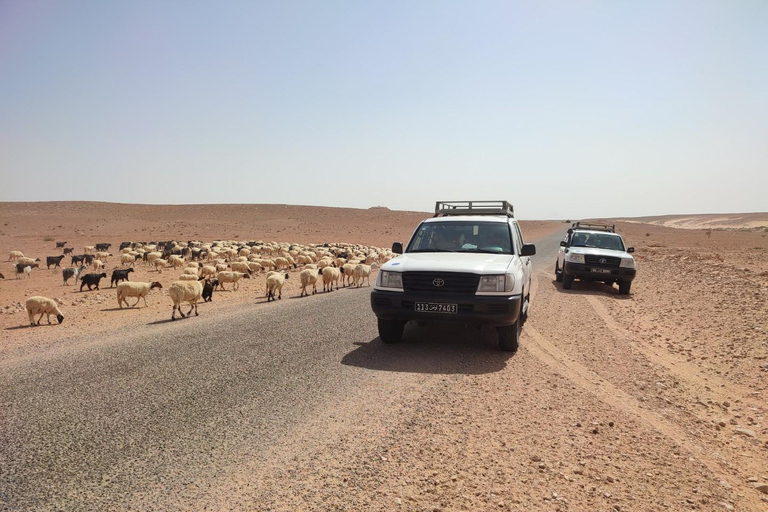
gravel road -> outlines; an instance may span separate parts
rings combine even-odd
[[[447,510],[655,510],[720,509],[738,502],[744,510],[759,510],[764,503],[752,489],[733,491],[750,470],[729,470],[707,450],[707,434],[695,435],[696,417],[663,413],[643,400],[644,392],[635,388],[638,374],[662,381],[668,368],[634,348],[610,312],[627,299],[601,285],[582,285],[565,294],[551,279],[560,234],[537,241],[533,305],[517,355],[498,352],[493,330],[407,328],[402,344],[387,347],[380,342],[368,301],[370,288],[351,289],[172,322],[164,321],[68,343],[58,349],[0,362],[0,508],[11,510]],[[753,461],[758,477],[765,454]]]

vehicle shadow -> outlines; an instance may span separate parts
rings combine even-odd
[[[565,294],[590,295],[601,296],[610,296],[620,300],[628,300],[632,298],[631,292],[629,295],[621,295],[617,285],[609,286],[601,282],[593,281],[586,281],[574,280],[571,290],[566,290],[562,288],[562,283],[558,283],[554,278],[549,282],[557,292]]]
[[[406,326],[402,341],[397,344],[384,344],[378,336],[368,342],[356,342],[357,348],[346,354],[340,362],[344,365],[382,371],[434,374],[455,374],[476,375],[497,372],[505,368],[510,360],[515,354],[499,350],[497,333],[495,329],[490,327],[477,328],[449,327],[420,327],[411,322]]]

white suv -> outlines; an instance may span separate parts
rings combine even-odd
[[[525,244],[511,205],[505,201],[436,202],[435,216],[420,223],[404,251],[401,243],[394,243],[392,251],[400,255],[382,266],[371,295],[371,306],[377,318],[380,337],[384,343],[400,342],[406,321],[472,324],[487,324],[497,328],[500,349],[516,352],[521,329],[529,310],[532,266],[529,257],[535,254],[535,245]]]
[[[618,282],[620,294],[629,294],[632,282],[636,274],[635,260],[632,255],[634,248],[626,248],[623,238],[616,233],[614,225],[591,224],[575,222],[561,242],[555,269],[556,280],[562,283],[563,289],[570,289],[575,278],[584,281],[601,281],[610,286]]]

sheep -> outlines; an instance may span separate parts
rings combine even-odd
[[[161,252],[148,252],[150,253],[145,253],[145,255],[144,259],[148,264],[152,264],[155,260],[159,259],[163,256]]]
[[[80,278],[81,284],[80,291],[83,292],[83,287],[87,285],[90,292],[93,286],[95,286],[96,290],[99,290],[99,283],[101,279],[107,277],[106,273],[97,274],[93,273],[88,274]]]
[[[338,289],[338,282],[341,276],[340,270],[337,268],[328,266],[323,268],[318,271],[322,276],[323,280],[323,291],[333,291],[333,283],[335,282]]]
[[[238,272],[222,271],[217,274],[217,277],[221,290],[225,290],[224,286],[222,286],[226,283],[233,283],[233,290],[239,290],[239,282],[241,278],[249,279],[251,274]]]
[[[201,268],[200,275],[201,277],[206,278],[204,277],[214,276],[217,274],[217,270],[214,266],[206,265]]]
[[[178,279],[178,280],[183,281],[190,281],[197,280],[199,279],[197,275],[189,274],[184,273],[186,274],[181,274]]]
[[[342,286],[346,287],[347,285],[351,286],[353,278],[354,269],[357,264],[345,263],[340,267],[340,271],[342,275]]]
[[[160,258],[156,258],[152,262],[155,267],[156,270],[160,273],[162,273],[162,269],[167,263],[168,262],[164,259]]]
[[[263,268],[267,269],[270,268],[275,268],[276,264],[274,263],[276,262],[271,259],[260,259],[259,262]]]
[[[75,278],[75,284],[76,284],[82,272],[88,268],[87,264],[74,268],[69,268],[63,269],[62,273],[63,275],[64,285],[68,285],[67,284],[68,279],[74,276]]]
[[[127,254],[121,254],[120,259],[121,264],[124,265],[128,265],[135,266],[135,258],[133,255]]]
[[[275,297],[275,291],[277,291],[279,296],[276,298],[281,300],[281,291],[286,279],[290,276],[285,272],[274,272],[267,275],[266,284],[267,302],[276,300]]]
[[[96,259],[92,262],[95,270],[101,269],[105,267],[104,263],[100,260]]]
[[[248,267],[250,272],[253,273],[257,273],[261,271],[262,267],[260,263],[254,261],[248,263]]]
[[[148,306],[146,299],[147,294],[154,288],[163,289],[162,284],[156,281],[153,282],[122,282],[117,285],[117,298],[119,307],[122,309],[122,303],[125,302],[126,307],[135,307],[142,297],[147,308]],[[128,297],[136,297],[136,302],[133,306],[129,305],[126,299]]]
[[[32,265],[36,263],[40,263],[41,259],[40,258],[34,259],[25,257],[21,257],[15,262],[18,264],[28,265]]]
[[[312,285],[312,295],[316,294],[316,284],[318,277],[318,270],[314,269],[305,269],[301,271],[299,276],[300,278],[302,288],[300,297],[310,294],[306,291],[307,286]]]
[[[226,271],[227,268],[229,268],[229,265],[221,263],[217,264],[216,263],[215,268],[217,273],[219,272]]]
[[[191,315],[193,308],[196,316],[198,316],[197,307],[197,302],[201,300],[204,286],[202,282],[198,281],[175,281],[169,287],[169,295],[173,303],[173,308],[171,320],[175,320],[175,313],[177,308],[182,318]],[[190,309],[186,316],[181,310],[181,302],[186,302],[190,304]]]
[[[58,256],[52,257],[53,256],[48,256],[46,260],[47,268],[50,269],[50,265],[52,264],[56,267],[60,267],[61,262],[65,256],[61,255],[62,256]]]
[[[368,284],[370,287],[370,282],[371,266],[363,264],[357,264],[353,270],[354,282],[358,287],[362,286],[363,280],[367,278]]]
[[[43,315],[47,315],[48,324],[51,325],[50,315],[55,314],[59,324],[63,323],[64,317],[62,313],[59,309],[55,301],[49,298],[38,296],[34,296],[29,298],[25,301],[26,309],[28,313],[31,326],[39,325]],[[40,316],[35,323],[34,316],[40,313]]]
[[[192,275],[196,277],[197,279],[199,267],[188,267],[183,270],[183,274],[188,275]]]
[[[93,252],[94,250],[94,246],[85,246],[83,247],[85,255],[86,254],[89,254]]]
[[[24,258],[23,252],[19,251],[10,251],[8,260],[6,260],[10,262],[13,261],[17,261],[21,258]]]
[[[172,267],[175,268],[179,268],[183,266],[185,262],[184,258],[180,256],[176,255],[171,255],[168,260]]]
[[[122,281],[129,281],[128,274],[135,271],[132,267],[127,269],[117,269],[113,270],[111,277],[110,289],[116,285]]]
[[[274,257],[275,268],[279,270],[282,269],[289,269],[290,267],[290,263],[288,259],[284,257],[276,257],[275,259]]]
[[[112,254],[105,251],[100,251],[95,254],[95,257],[102,261],[106,264],[108,260],[107,261],[108,257],[112,256]]]
[[[250,274],[251,271],[249,266],[248,263],[242,262],[234,262],[230,264],[230,267],[232,271],[248,273]]]

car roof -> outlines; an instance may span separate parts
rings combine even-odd
[[[457,222],[461,221],[466,222],[482,222],[505,223],[511,220],[509,217],[501,215],[463,215],[459,216],[432,217],[424,220],[424,222]]]
[[[618,233],[600,230],[595,230],[583,229],[573,228],[572,232],[576,233],[577,232],[581,233],[596,234],[602,234],[609,235],[620,236]]]

